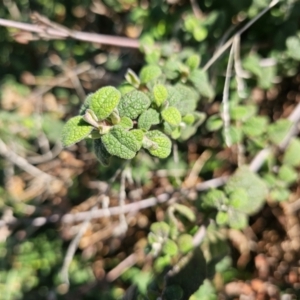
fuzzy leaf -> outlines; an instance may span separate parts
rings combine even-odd
[[[247,191],[243,188],[237,188],[232,192],[231,192],[229,196],[229,200],[230,206],[236,210],[240,210],[240,208],[243,209],[243,203],[247,203],[248,199],[248,195]]]
[[[244,121],[255,115],[257,110],[256,106],[252,105],[235,105],[230,108],[230,116],[232,120]]]
[[[163,238],[167,238],[169,235],[170,230],[170,226],[167,223],[163,222],[154,222],[156,223],[152,223],[152,225],[150,227],[150,231],[155,235]]]
[[[268,121],[266,117],[260,116],[253,116],[245,122],[242,126],[242,130],[247,136],[254,137],[262,135],[266,130],[267,128]]]
[[[135,136],[129,131],[129,132],[119,126],[115,126],[110,132],[102,136],[102,141],[105,147],[110,154],[113,155],[117,156],[124,159],[132,159],[136,154],[139,148],[138,147]]]
[[[291,121],[290,121],[287,119],[280,119],[274,123],[270,125],[269,125],[267,130],[270,141],[277,145],[281,143],[284,139],[290,129],[292,125]]]
[[[286,165],[282,165],[284,166],[281,166],[278,172],[278,177],[287,184],[289,185],[295,183],[298,177],[298,173],[296,171],[293,167]]]
[[[206,122],[206,127],[208,131],[216,131],[223,127],[223,121],[219,115],[217,114],[216,114],[209,117]]]
[[[189,79],[202,96],[209,98],[213,98],[214,96],[214,92],[212,87],[209,82],[208,78],[207,73],[202,70],[197,69],[190,73]]]
[[[234,210],[229,212],[229,226],[234,229],[240,230],[245,228],[247,227],[249,223],[248,222],[248,218],[247,214],[239,211],[234,211]]]
[[[177,255],[178,251],[178,248],[175,242],[170,239],[167,239],[164,244],[162,248],[162,250],[164,254],[172,256]]]
[[[156,156],[160,158],[165,158],[169,156],[171,152],[171,148],[172,144],[170,140],[166,135],[161,132],[157,130],[153,130],[146,133],[145,136],[147,138],[151,141],[157,145],[157,147],[148,148],[147,150],[154,156]]]
[[[90,103],[90,107],[94,112],[100,121],[103,120],[109,116],[117,106],[119,102],[121,97],[121,93],[115,88],[111,86],[107,86],[100,89],[96,92],[93,94],[92,99]]]
[[[165,102],[168,96],[168,92],[165,86],[161,84],[158,84],[153,87],[153,92],[156,105],[159,107]]]
[[[194,55],[189,56],[186,62],[187,66],[191,69],[189,70],[194,70],[198,68],[200,64],[201,59],[199,55],[194,54]]]
[[[144,131],[139,129],[134,129],[129,132],[133,135],[134,135],[138,146],[138,151],[142,146],[142,144],[144,136]]]
[[[147,83],[155,79],[160,76],[162,72],[160,68],[156,65],[149,65],[144,67],[143,67],[140,73],[140,79],[143,84]]]
[[[237,170],[227,183],[225,187],[226,192],[230,194],[239,188],[245,189],[248,195],[247,201],[244,200],[239,206],[239,210],[246,213],[250,215],[256,213],[264,205],[266,196],[268,192],[267,187],[265,183],[258,175],[254,173],[246,166],[242,166]]]
[[[118,89],[120,92],[122,96],[136,89],[131,85],[127,83],[124,83],[122,84],[118,87]]]
[[[177,126],[180,124],[181,120],[181,115],[177,108],[171,106],[164,110],[163,110],[161,114],[163,119],[172,126]]]
[[[135,90],[133,91],[128,93],[123,96],[120,102],[118,107],[119,113],[121,117],[125,116],[131,118],[131,119],[135,119],[141,114],[150,106],[151,102],[147,95],[144,93],[140,91]]]
[[[223,226],[227,224],[229,220],[229,217],[227,212],[223,211],[219,211],[216,216],[216,223],[221,226]]]
[[[182,119],[182,121],[186,123],[188,125],[192,125],[195,121],[195,117],[194,115],[190,113],[190,114],[185,115]]]
[[[133,70],[129,69],[128,68],[126,75],[125,73],[125,78],[127,82],[136,88],[138,88],[140,85],[140,80],[137,75]]]
[[[188,207],[184,205],[176,203],[173,206],[177,212],[189,220],[189,221],[194,222],[196,218],[195,213]]]
[[[97,139],[95,140],[94,141],[94,152],[97,158],[102,165],[107,166],[109,165],[109,163],[111,156],[106,149],[101,139]]]
[[[133,122],[130,118],[126,117],[122,117],[119,123],[118,122],[118,126],[120,126],[124,128],[125,129],[129,129],[133,128]]]
[[[300,154],[299,156],[300,150],[300,140],[297,138],[293,138],[287,148],[284,154],[283,159],[283,163],[291,166],[298,167],[300,164]]]
[[[146,131],[149,130],[152,125],[159,124],[160,120],[159,119],[159,113],[155,110],[151,108],[142,113],[139,118],[138,121],[138,128],[146,130]]]
[[[182,84],[177,84],[174,86],[167,86],[168,96],[167,100],[170,106],[174,106],[175,107],[180,111],[182,115],[186,115],[188,113],[193,113],[196,108],[196,104],[199,98],[199,96],[195,89],[189,87]]]
[[[67,122],[64,126],[62,132],[62,142],[64,147],[68,147],[80,141],[85,138],[90,134],[94,127],[87,123],[83,120],[82,116],[76,116],[67,121]]]
[[[288,49],[287,53],[290,57],[296,60],[300,61],[300,55],[299,51],[300,47],[300,38],[297,36],[292,36],[288,38],[287,39],[286,41],[287,51]]]
[[[186,253],[193,249],[193,237],[191,235],[187,234],[183,234],[178,237],[177,242],[179,249],[180,252],[185,254]]]

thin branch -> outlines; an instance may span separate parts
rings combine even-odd
[[[107,273],[106,277],[106,281],[111,282],[115,280],[119,277],[129,268],[136,264],[137,260],[137,254],[133,253],[127,257],[120,263],[117,266]]]
[[[231,49],[229,56],[227,67],[225,80],[223,92],[223,97],[222,102],[223,104],[222,117],[224,124],[224,132],[223,130],[225,141],[227,147],[231,147],[232,141],[231,143],[230,128],[230,121],[229,100],[229,92],[231,76],[233,64],[233,60],[234,46],[232,46]]]
[[[203,70],[208,70],[213,63],[230,47],[234,40],[235,36],[239,35],[239,36],[243,33],[250,27],[260,18],[273,7],[278,4],[280,0],[273,0],[272,2],[255,17],[251,20],[243,27],[231,38],[221,47],[217,50],[210,60],[207,62],[203,68]]]
[[[47,34],[48,38],[56,39],[63,38],[61,39],[67,38],[71,38],[82,41],[114,46],[132,48],[139,48],[140,45],[138,40],[123,37],[119,37],[108,35],[97,34],[93,33],[83,32],[73,30],[67,31],[62,29],[62,26],[56,25],[60,26],[56,28],[48,27],[44,28],[37,25],[19,22],[4,19],[0,18],[0,26],[16,28],[25,31],[33,32],[39,34]]]
[[[196,18],[201,19],[203,19],[203,14],[196,0],[190,0],[191,5],[193,12],[196,17]]]
[[[64,284],[65,283],[68,287],[69,285],[69,274],[68,276],[69,271],[69,267],[72,261],[76,251],[78,247],[78,245],[82,237],[86,231],[92,218],[92,212],[96,210],[97,206],[94,206],[88,213],[88,215],[84,222],[80,227],[79,231],[75,237],[69,245],[67,252],[64,259],[63,266],[60,272],[61,277]]]
[[[0,139],[0,155],[4,157],[34,177],[41,177],[49,180],[53,180],[55,178],[45,173],[39,169],[30,164],[27,160],[13,152],[12,150],[8,148],[6,144]]]

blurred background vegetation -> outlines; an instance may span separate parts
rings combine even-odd
[[[144,299],[300,299],[300,250],[299,193],[300,140],[295,136],[287,148],[280,146],[292,124],[286,119],[300,102],[300,22],[300,2],[293,0],[280,1],[260,18],[240,37],[235,53],[235,66],[230,85],[231,146],[227,147],[223,133],[222,100],[229,50],[195,81],[201,85],[201,98],[197,109],[206,114],[207,119],[186,142],[174,145],[174,155],[164,160],[159,160],[141,152],[129,165],[126,183],[126,203],[134,203],[150,197],[167,194],[172,196],[169,201],[143,210],[129,212],[126,216],[127,231],[121,231],[118,216],[107,216],[95,219],[88,223],[69,268],[69,283],[59,275],[69,246],[82,226],[80,221],[64,219],[65,215],[86,212],[95,206],[117,206],[121,183],[119,177],[111,180],[121,163],[116,160],[107,168],[97,162],[89,142],[82,142],[67,149],[61,148],[60,135],[64,122],[76,114],[87,94],[105,85],[120,86],[128,67],[138,73],[145,63],[162,64],[167,75],[180,73],[184,82],[185,60],[193,54],[200,55],[202,68],[220,47],[241,28],[270,4],[270,0],[207,0],[203,1],[173,0],[79,0],[68,1],[50,0],[4,0],[0,7],[0,18],[28,23],[34,22],[30,15],[35,12],[69,29],[141,40],[139,48],[128,48],[68,39],[53,39],[13,28],[0,26],[0,299]],[[257,175],[244,168],[261,149],[272,149]],[[199,184],[204,181],[234,174],[224,188],[201,191]],[[203,235],[197,244],[197,234]]]

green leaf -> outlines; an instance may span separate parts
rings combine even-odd
[[[233,193],[236,189],[240,188],[245,189],[248,195],[248,200],[241,203],[238,210],[244,212],[250,215],[255,213],[261,209],[265,202],[265,199],[268,193],[267,187],[265,183],[258,175],[254,173],[246,166],[241,166],[237,170],[229,180],[225,187],[226,192],[229,194]]]
[[[261,73],[260,58],[256,53],[252,53],[243,60],[243,67],[244,69],[249,71],[257,76],[261,76],[262,72]]]
[[[278,176],[279,178],[280,179],[289,185],[294,183],[296,182],[298,178],[298,174],[294,168],[288,165],[284,165],[282,166],[281,166],[278,172]]]
[[[197,70],[192,71],[189,77],[189,79],[202,96],[209,98],[213,98],[214,96],[214,91],[210,83],[209,83],[207,74],[205,71],[197,69]]]
[[[160,123],[159,117],[159,113],[155,110],[151,108],[142,113],[139,118],[138,121],[138,128],[146,130],[146,131],[150,129],[152,125],[155,125]]]
[[[257,107],[253,105],[234,105],[234,106],[230,108],[230,116],[232,120],[243,121],[244,121],[255,115],[257,111]]]
[[[292,37],[288,37],[286,41],[287,51],[288,49],[287,53],[290,57],[298,61],[300,61],[300,51],[299,53],[300,45],[300,38],[296,36],[290,36]]]
[[[272,87],[275,80],[275,78],[277,74],[277,70],[275,65],[271,66],[267,66],[262,68],[261,70],[261,74],[258,78],[258,86],[261,88],[266,90],[271,88]]]
[[[194,70],[198,68],[200,64],[201,59],[199,55],[194,54],[194,55],[189,56],[186,62],[187,66],[191,69],[189,70]]]
[[[194,222],[196,219],[195,213],[188,207],[184,205],[176,203],[173,206],[177,212],[189,220],[189,221]]]
[[[167,238],[169,235],[170,230],[170,226],[167,223],[163,222],[154,222],[150,227],[150,231],[155,235],[163,238]]]
[[[183,116],[189,113],[193,113],[195,110],[197,106],[197,101],[198,101],[200,97],[196,90],[191,87],[181,84],[177,84],[176,83],[175,88],[180,97],[180,100],[174,103],[170,102],[169,100],[169,105],[177,108]]]
[[[186,115],[182,118],[182,121],[188,125],[192,125],[195,121],[195,116],[192,114],[190,113]]]
[[[163,119],[172,126],[177,126],[180,124],[181,120],[181,115],[177,108],[171,106],[162,111],[161,114]]]
[[[221,209],[223,205],[228,203],[228,199],[223,191],[216,189],[212,189],[204,195],[202,205],[204,208],[209,207],[215,207],[219,209]]]
[[[171,134],[172,139],[176,140],[177,139],[181,136],[181,127],[178,126],[178,127],[173,130]]]
[[[168,92],[165,86],[161,84],[158,84],[153,87],[153,92],[156,105],[159,107],[165,102],[168,96]]]
[[[172,144],[170,140],[166,135],[161,132],[157,130],[152,130],[154,131],[150,131],[145,134],[145,137],[155,144],[157,145],[146,149],[154,156],[156,156],[160,158],[165,158],[169,156],[171,152],[171,148]]]
[[[243,137],[242,129],[240,127],[232,126],[230,127],[229,128],[229,134],[231,141],[232,144],[240,143],[242,141]],[[222,134],[224,141],[226,140],[225,135],[225,131],[223,131]]]
[[[121,93],[115,88],[111,86],[107,86],[100,89],[96,92],[93,94],[92,99],[90,103],[90,107],[94,112],[100,121],[103,120],[109,116],[117,106],[119,102],[121,97]]]
[[[125,73],[125,78],[127,82],[136,88],[138,88],[140,85],[140,80],[137,75],[133,70],[129,69],[128,68],[126,75]]]
[[[133,128],[133,122],[130,118],[126,117],[122,117],[119,123],[118,122],[118,126],[120,126],[124,128],[125,129],[129,129]]]
[[[273,189],[272,189],[270,193],[270,197],[275,201],[282,202],[287,201],[291,193],[290,190],[282,187],[277,187]]]
[[[262,135],[266,130],[267,129],[268,121],[266,117],[260,116],[253,116],[245,122],[242,126],[242,130],[247,136],[254,137]]]
[[[102,165],[107,166],[109,165],[109,163],[111,156],[106,149],[101,139],[97,139],[93,141],[94,152],[97,158]]]
[[[187,234],[183,234],[179,236],[177,240],[178,247],[180,252],[184,254],[189,252],[190,251],[194,248],[193,241],[193,237],[191,235]]]
[[[155,79],[161,75],[162,73],[161,69],[156,65],[150,65],[143,67],[141,71],[140,72],[140,79],[143,84],[147,83]]]
[[[177,255],[178,251],[178,248],[175,242],[170,239],[166,239],[166,240],[163,245],[162,250],[164,254],[172,256]]]
[[[83,120],[82,116],[77,116],[75,117],[74,117],[69,120],[68,121],[63,128],[62,133],[62,142],[64,147],[68,147],[80,141],[85,138],[90,134],[94,127],[87,123]]]
[[[110,154],[113,155],[117,156],[124,159],[132,159],[136,154],[136,153],[139,149],[136,140],[135,136],[129,131],[129,132],[119,126],[115,126],[110,132],[102,136],[102,141],[105,147]]]
[[[216,216],[216,222],[219,226],[223,226],[227,224],[228,224],[229,218],[228,213],[223,211],[219,211]]]
[[[233,210],[229,211],[229,226],[234,229],[240,230],[246,228],[248,225],[248,218],[247,214],[239,211],[238,211]]]
[[[223,119],[222,121],[221,117],[217,114],[210,116],[207,120],[205,125],[208,131],[216,131],[222,128],[223,124]]]
[[[283,159],[283,163],[291,166],[298,167],[300,164],[300,154],[299,156],[300,150],[300,140],[297,138],[293,138],[289,144],[284,154]]]
[[[120,92],[122,96],[136,89],[131,85],[126,83],[124,83],[122,84],[118,87],[118,89]]]
[[[131,119],[135,119],[141,114],[150,106],[151,102],[147,95],[144,93],[140,91],[135,90],[133,91],[128,93],[124,95],[119,103],[118,109],[121,117],[125,116],[131,118]]]
[[[139,129],[134,129],[129,132],[133,135],[134,135],[135,138],[138,146],[138,150],[142,147],[144,135],[144,131]]]
[[[238,210],[244,206],[243,203],[247,203],[248,201],[248,195],[247,191],[243,188],[237,188],[229,194],[229,202],[230,206],[236,210]]]
[[[267,131],[270,141],[277,145],[279,145],[284,139],[288,133],[292,125],[292,122],[287,119],[281,119],[268,126]]]

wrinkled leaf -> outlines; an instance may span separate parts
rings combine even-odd
[[[159,124],[160,120],[159,119],[159,113],[155,110],[151,108],[142,113],[139,118],[138,121],[138,128],[146,130],[146,131],[149,130],[152,125],[154,125]]]
[[[90,102],[90,107],[94,112],[100,121],[103,120],[109,116],[117,106],[119,102],[121,97],[121,93],[115,88],[111,86],[107,86],[100,89],[92,95],[92,98]]]
[[[74,117],[69,120],[68,121],[63,128],[62,133],[62,142],[64,147],[68,147],[80,141],[85,138],[90,134],[94,127],[87,123],[83,120],[82,116],[77,116],[75,117]]]
[[[179,236],[177,240],[178,247],[180,252],[184,254],[187,253],[194,248],[193,241],[193,237],[191,235],[187,234],[183,234]]]
[[[291,166],[298,167],[300,164],[300,154],[299,156],[300,150],[300,140],[297,138],[293,138],[289,144],[284,154],[283,159],[283,163]]]
[[[159,107],[165,102],[168,96],[168,92],[165,86],[161,84],[158,84],[153,87],[153,92],[156,105]]]
[[[268,126],[267,131],[270,141],[277,145],[279,145],[284,139],[288,133],[292,125],[292,122],[287,119],[281,119]]]
[[[173,206],[177,212],[189,220],[189,221],[194,222],[196,218],[195,214],[192,209],[184,205],[176,203]]]
[[[178,249],[177,245],[174,241],[170,239],[166,239],[166,240],[163,245],[162,250],[164,254],[172,256],[177,255],[178,251]]]
[[[141,114],[150,106],[151,102],[147,95],[144,93],[140,91],[134,90],[124,95],[119,103],[118,109],[121,117],[125,116],[131,118],[131,119],[135,119]]]
[[[145,84],[155,79],[161,75],[162,73],[161,69],[156,65],[149,65],[144,67],[143,67],[140,73],[140,77],[141,83]]]
[[[213,98],[214,96],[214,91],[210,83],[209,82],[207,74],[205,71],[197,69],[190,73],[189,79],[202,96],[209,98]]]
[[[136,153],[139,149],[136,140],[135,136],[129,131],[129,132],[119,126],[115,126],[110,132],[104,135],[103,134],[102,141],[103,143],[108,152],[112,155],[114,155],[124,159],[132,159],[136,154]]]
[[[245,189],[248,195],[247,201],[243,201],[239,207],[239,211],[244,212],[250,215],[255,213],[261,209],[265,202],[265,199],[268,193],[267,187],[265,183],[258,175],[254,173],[246,166],[242,166],[238,168],[238,169],[228,181],[225,187],[226,192],[229,194],[233,193],[236,189],[240,188]]]
[[[180,124],[181,120],[181,115],[179,111],[176,107],[172,107],[172,106],[164,110],[163,110],[161,114],[163,119],[172,126],[177,126]]]
[[[172,144],[170,140],[166,135],[161,132],[157,130],[152,130],[154,131],[150,131],[145,134],[145,137],[149,139],[149,140],[157,145],[157,147],[153,147],[146,149],[154,156],[156,156],[160,158],[165,158],[169,156],[171,152],[171,148]]]

